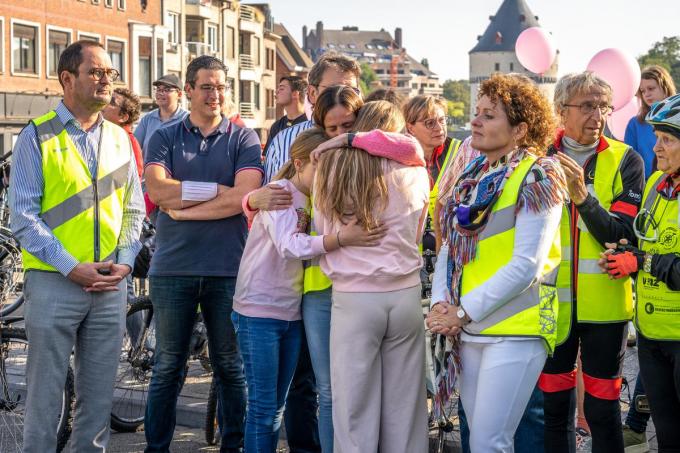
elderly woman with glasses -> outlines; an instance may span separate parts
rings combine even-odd
[[[553,356],[548,359],[538,384],[544,393],[545,429],[545,450],[551,452],[575,452],[576,357],[580,346],[585,395],[585,416],[592,434],[594,452],[624,451],[619,402],[618,400],[622,381],[621,372],[628,322],[632,315],[632,291],[630,279],[612,280],[600,272],[598,260],[606,242],[615,242],[621,238],[634,239],[633,220],[637,213],[644,184],[643,162],[639,154],[626,144],[602,136],[608,115],[612,112],[612,89],[608,83],[591,72],[566,75],[557,84],[554,99],[555,108],[562,125],[547,153],[556,155],[565,173],[570,200],[563,210],[561,224],[561,242],[562,256],[557,279],[559,305],[557,345]]]
[[[646,117],[647,122],[653,126],[657,140],[653,150],[657,159],[658,171],[651,175],[644,190],[640,211],[633,224],[638,247],[629,246],[627,241],[623,239],[618,247],[614,244],[606,244],[609,249],[603,256],[599,263],[612,279],[620,279],[632,274],[636,280],[635,316],[634,321],[638,336],[638,354],[641,376],[644,383],[658,440],[659,451],[680,451],[680,432],[678,428],[680,413],[680,240],[678,200],[680,192],[680,94],[653,105]]]

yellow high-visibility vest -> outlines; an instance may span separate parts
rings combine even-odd
[[[655,340],[680,341],[680,291],[671,291],[666,284],[640,268],[637,275],[635,288],[636,296],[634,317],[636,329],[647,338]],[[645,222],[648,230],[642,233],[646,237],[652,237],[656,231],[659,239],[655,242],[640,240],[639,245],[641,250],[654,254],[680,253],[680,229],[678,223],[678,199],[674,197],[667,199],[659,194],[656,189],[657,185],[664,176],[664,172],[655,172],[649,179],[646,185],[642,202],[642,207],[653,216],[657,227],[653,228],[652,222]]]
[[[132,152],[129,137],[123,129],[107,121],[103,122],[97,161],[98,166],[95,179],[56,113],[52,111],[32,121],[35,126],[41,150],[44,185],[40,216],[66,250],[80,262],[93,262],[114,259],[122,224],[124,201]],[[56,271],[54,267],[42,261],[22,248],[24,269],[34,269]]]
[[[332,282],[322,271],[319,264],[319,257],[316,257],[311,260],[303,262],[304,269],[303,288],[303,293],[305,294],[312,291],[320,291],[332,287]],[[314,204],[312,200],[310,214],[311,219],[310,223],[311,227],[310,235],[317,236],[318,234],[315,227],[314,218]]]
[[[438,197],[439,184],[443,174],[446,172],[449,162],[455,158],[461,144],[461,141],[453,138],[446,152],[445,159],[437,178],[430,192],[428,211],[431,220],[434,221],[438,220],[434,218],[434,212]]]
[[[597,263],[604,249],[590,233],[582,219],[574,223],[569,208],[565,205],[560,226],[562,249],[562,256],[557,279],[559,305],[557,345],[562,344],[570,335],[573,299],[577,300],[577,321],[584,323],[612,323],[630,320],[632,316],[632,283],[630,278],[611,280],[607,274],[602,271]],[[611,139],[607,139],[609,146],[605,149],[597,152],[593,184],[587,187],[589,193],[597,199],[601,207],[608,211],[613,201],[623,190],[623,186],[619,167],[630,147],[624,143]],[[573,257],[572,231],[578,228],[578,258]],[[577,284],[576,295],[572,286],[575,268],[578,273],[576,277]]]
[[[546,260],[541,271],[541,278],[524,291],[479,322],[468,324],[464,329],[467,334],[486,336],[533,337],[543,339],[547,350],[551,353],[554,349],[556,340],[557,294],[555,283],[560,257],[560,231],[556,231]],[[519,164],[506,182],[502,193],[492,208],[488,223],[480,235],[475,258],[463,267],[461,282],[461,297],[483,284],[512,260],[515,236],[516,207],[523,183],[529,171],[536,161],[536,156],[527,155]]]

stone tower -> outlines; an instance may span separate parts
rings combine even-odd
[[[552,102],[557,75],[559,51],[550,69],[541,75],[535,74],[525,69],[518,60],[515,53],[515,44],[518,37],[523,30],[532,27],[539,26],[538,17],[531,12],[525,0],[504,0],[495,15],[489,17],[490,23],[483,35],[478,36],[478,41],[475,47],[469,51],[471,103],[469,115],[473,118],[479,84],[495,72],[508,73],[512,72],[525,74],[535,81]]]

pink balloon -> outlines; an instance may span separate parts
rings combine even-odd
[[[607,121],[607,125],[615,138],[621,141],[624,139],[626,128],[631,118],[638,114],[639,108],[639,102],[637,97],[633,97],[628,103],[621,108],[613,112],[609,117]]]
[[[608,48],[597,53],[590,61],[586,69],[605,79],[610,84],[613,90],[613,105],[615,110],[621,109],[624,106],[633,98],[639,87],[641,79],[641,74],[638,62],[628,54],[616,48]]]
[[[312,120],[312,113],[313,107],[309,100],[307,96],[305,96],[304,105],[304,111],[308,120]]]
[[[552,39],[551,35],[539,27],[531,27],[524,30],[518,37],[515,48],[516,54],[519,61],[525,68],[532,72],[539,74],[545,73],[551,66],[555,59],[557,51]]]

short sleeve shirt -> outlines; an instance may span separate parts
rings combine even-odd
[[[262,172],[260,143],[255,131],[238,127],[224,118],[218,128],[208,136],[204,137],[198,128],[193,125],[188,115],[182,122],[158,130],[150,140],[145,165],[161,165],[175,180],[184,181],[213,182],[230,187],[234,186],[236,174],[244,170],[256,170]],[[205,276],[236,277],[247,234],[246,218],[241,214],[224,219],[205,221],[174,221],[166,214],[160,211],[156,223],[156,251],[152,259],[149,276]]]

